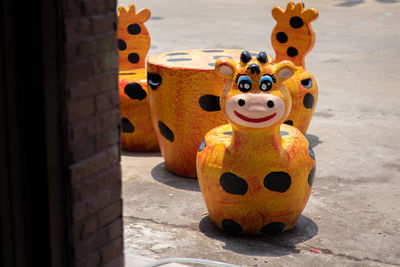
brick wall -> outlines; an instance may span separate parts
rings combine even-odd
[[[68,161],[70,180],[70,199],[71,217],[70,222],[72,262],[74,266],[123,266],[122,202],[121,197],[120,140],[119,124],[120,120],[118,89],[118,55],[116,47],[116,35],[117,19],[115,11],[117,1],[109,0],[98,1],[94,0],[63,0],[62,16],[64,27],[64,71],[63,76],[65,80],[66,91],[65,98],[65,118],[68,148]]]

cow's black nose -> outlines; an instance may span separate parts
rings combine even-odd
[[[251,72],[253,75],[256,71],[257,74],[260,74],[260,66],[259,68],[258,64],[254,63],[252,64],[250,64],[247,69],[251,70]]]
[[[238,102],[239,106],[244,106],[245,105],[245,101],[243,99],[239,99]]]
[[[270,100],[267,102],[267,106],[270,108],[274,107],[274,102]]]

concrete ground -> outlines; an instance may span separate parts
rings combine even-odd
[[[317,171],[310,199],[295,229],[274,237],[235,237],[219,231],[210,223],[197,181],[176,176],[165,170],[161,153],[142,153],[122,152],[126,266],[140,266],[153,260],[174,257],[186,257],[208,259],[244,266],[400,266],[400,66],[400,0],[315,0],[305,2],[306,7],[315,7],[321,16],[312,24],[317,34],[315,47],[306,59],[307,67],[315,76],[319,89],[319,97],[317,107],[307,137],[312,145],[317,158]],[[146,23],[153,41],[149,55],[176,50],[206,48],[229,48],[265,51],[274,56],[270,41],[270,34],[275,24],[270,12],[273,6],[278,5],[284,8],[287,1],[239,0],[172,0],[166,1],[138,0],[133,3],[139,8],[148,7],[152,12],[152,19]],[[120,0],[119,4],[128,5],[129,1]]]

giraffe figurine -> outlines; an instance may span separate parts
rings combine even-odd
[[[296,71],[292,78],[288,79],[285,84],[292,96],[292,109],[285,123],[293,126],[297,128],[305,135],[314,112],[318,97],[318,90],[317,85],[313,76],[309,71],[305,69],[305,57],[313,47],[315,42],[315,33],[310,23],[318,18],[318,11],[312,8],[304,9],[304,4],[300,2],[296,4],[289,2],[285,11],[279,7],[272,8],[272,15],[277,23],[271,34],[271,42],[276,54],[275,59],[277,63],[284,60],[289,60],[293,62],[296,68]]]
[[[150,112],[147,89],[146,68],[146,57],[150,47],[150,36],[148,31],[144,24],[150,17],[151,11],[145,8],[136,13],[135,5],[131,4],[127,10],[122,5],[118,11],[118,28],[117,32],[119,55],[119,90],[121,113],[121,145],[123,150],[140,151],[158,151],[159,149],[156,135],[153,128]]]
[[[200,188],[212,222],[218,227],[228,232],[250,234],[276,234],[294,227],[309,198],[315,173],[315,156],[305,136],[296,128],[283,123],[289,113],[291,106],[291,96],[284,84],[295,72],[294,64],[290,61],[270,62],[266,53],[261,51],[254,59],[248,51],[243,51],[239,64],[231,58],[218,58],[215,65],[215,71],[227,80],[220,97],[220,107],[229,124],[218,126],[207,133],[197,152],[197,171]]]

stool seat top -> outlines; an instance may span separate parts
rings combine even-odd
[[[154,55],[148,58],[147,63],[149,64],[175,69],[182,69],[205,70],[214,70],[216,60],[221,57],[229,57],[239,62],[241,54],[243,50],[229,49],[198,49],[196,50],[188,50],[165,52],[160,54]],[[257,52],[249,51],[252,56],[257,56]]]

